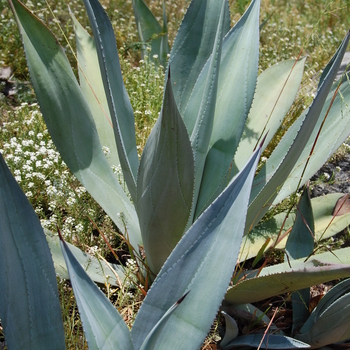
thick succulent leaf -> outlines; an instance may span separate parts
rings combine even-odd
[[[18,1],[12,1],[21,32],[32,82],[38,100],[47,126],[51,136],[64,161],[72,172],[118,226],[122,232],[126,230],[133,247],[142,242],[136,213],[133,206],[118,182],[111,169],[102,150],[90,110],[77,82],[68,60],[63,50],[58,44],[56,39],[46,26]]]
[[[310,190],[306,187],[303,192],[297,207],[296,216],[295,222],[287,240],[285,250],[288,256],[289,260],[292,259],[306,258],[311,254],[314,248],[314,221],[311,202],[309,191]]]
[[[237,338],[224,347],[223,346],[223,350],[227,350],[247,346],[257,349],[278,349],[276,350],[288,349],[311,348],[310,345],[303,342],[286,336],[270,334],[252,334],[248,335],[241,336]]]
[[[239,331],[238,326],[236,322],[230,315],[223,311],[221,312],[225,319],[225,333],[223,338],[220,343],[220,347],[222,348],[224,347],[234,339],[238,337]]]
[[[295,127],[293,137],[289,138],[287,135],[289,131],[277,146],[271,156],[266,162],[255,178],[247,218],[247,223],[246,232],[256,225],[268,210],[277,195],[278,190],[288,177],[293,168],[307,144],[310,137],[320,117],[323,106],[326,100],[341,62],[349,41],[350,34],[348,33],[331,61],[332,64],[323,82],[317,91],[316,97],[307,111],[302,117],[299,127]],[[297,190],[297,186],[299,179],[295,179],[293,191]]]
[[[135,348],[139,348],[146,336],[174,302],[188,291],[190,292],[179,308],[174,312],[165,325],[154,348],[166,349],[171,343],[173,348],[180,349],[199,348],[206,336],[223,298],[237,260],[245,218],[245,212],[248,201],[251,183],[260,154],[260,149],[258,149],[241,172],[232,181],[222,194],[212,204],[191,227],[182,238],[165,263],[143,302],[132,329]]]
[[[206,160],[196,211],[196,217],[215,199],[228,183],[228,174],[234,155],[240,141],[253,98],[256,84],[258,69],[259,43],[259,16],[260,0],[254,0],[238,23],[232,29],[223,40],[222,56],[220,64],[218,87],[213,129],[210,141],[209,150]],[[191,115],[198,105],[197,90],[202,91],[203,83],[209,68],[207,64],[200,75],[185,113],[185,122],[187,113]]]
[[[134,349],[129,330],[123,319],[114,306],[107,298],[98,287],[94,284],[68,247],[64,241],[61,241],[61,248],[66,263],[75,297],[83,326],[85,336],[90,349],[105,350],[130,350]]]
[[[80,249],[71,244],[67,243],[71,252],[83,267],[86,272],[93,281],[106,285],[109,284],[116,286],[121,286],[125,279],[125,275],[121,266],[116,264],[108,263],[89,254],[80,250]],[[63,279],[69,279],[69,276],[60,245],[58,236],[47,230],[45,230],[46,238],[48,242],[52,257],[56,273]]]
[[[190,215],[192,202],[194,183],[194,163],[192,149],[185,125],[178,111],[173,95],[170,76],[168,80],[164,96],[164,104],[159,118],[148,139],[142,155],[139,170],[137,188],[137,202],[136,206],[140,222],[142,237],[148,265],[153,273],[158,273],[161,267],[183,234]]]
[[[330,308],[334,302],[342,296],[350,292],[350,279],[347,279],[338,283],[327,292],[327,293],[321,300],[311,314],[309,318],[300,331],[301,334],[309,332],[311,328],[317,321],[326,311],[326,310]]]
[[[346,280],[333,287],[321,300],[321,301],[313,311],[308,320],[301,330],[301,334],[295,336],[302,341],[306,341],[311,345],[315,347],[319,347],[343,341],[350,338],[350,291],[349,284],[350,280]]]
[[[307,258],[313,252],[314,246],[314,222],[310,197],[309,192],[309,188],[305,187],[297,207],[295,222],[287,239],[285,250],[287,261],[303,258]],[[291,295],[293,314],[293,321],[292,332],[302,326],[307,319],[309,315],[310,288],[304,288],[306,289],[299,290]]]
[[[217,31],[222,5],[224,1],[225,12],[223,36],[229,31],[230,27],[229,5],[227,0],[193,0],[188,9],[181,24],[173,45],[170,55],[169,66],[171,66],[174,94],[181,116],[186,107],[190,96],[199,75],[208,59],[211,54]],[[185,118],[185,123],[189,133],[191,135],[198,111],[197,109],[190,128]]]
[[[306,57],[299,60],[288,60],[276,64],[266,70],[258,76],[257,81],[256,89],[252,106],[249,112],[240,143],[234,158],[233,168],[230,175],[232,178],[238,169],[241,169],[247,159],[261,139],[264,133],[268,132],[263,148],[263,151],[273,138],[278,129],[282,123],[294,100],[298,91],[302,78]]]
[[[78,70],[81,90],[84,95],[85,99],[88,104],[95,123],[101,144],[109,149],[109,152],[106,157],[110,165],[115,167],[119,165],[118,151],[117,150],[112,123],[109,110],[98,61],[96,46],[94,40],[80,24],[71,11],[70,14],[73,20],[75,33],[77,52],[78,66]]]
[[[213,128],[216,101],[217,99],[217,88],[221,54],[222,46],[222,35],[225,11],[225,2],[222,2],[222,6],[217,31],[213,47],[213,51],[208,62],[208,72],[204,75],[205,80],[201,82],[201,86],[203,86],[203,90],[201,89],[199,95],[196,95],[196,101],[201,102],[198,106],[196,121],[190,139],[194,155],[195,169],[195,186],[193,204],[197,203],[197,199],[199,194],[203,172]],[[194,216],[195,205],[194,206],[193,214]],[[193,217],[191,219],[190,225],[192,223]]]
[[[133,0],[133,6],[137,29],[139,34],[140,39],[142,43],[142,57],[147,56],[147,45],[145,44],[150,44],[151,50],[148,56],[152,59],[154,55],[158,55],[160,63],[165,67],[167,59],[167,55],[170,51],[168,43],[167,32],[166,18],[165,13],[165,7],[164,9],[163,18],[164,24],[162,28],[153,14],[143,0]]]
[[[327,112],[336,89],[338,85],[338,82],[334,84],[329,94],[322,110],[321,115],[309,140],[294,167],[273,203],[278,204],[295,190],[296,182],[301,176],[315,139],[322,122],[326,116],[326,119],[317,142],[302,179],[301,184],[303,184],[316,173],[316,172],[330,157],[341,145],[350,133],[350,111],[349,107],[350,95],[350,85],[346,75],[342,81],[339,91],[328,114]],[[296,129],[293,128],[291,132]]]
[[[280,231],[283,238],[279,242],[276,247],[281,249],[285,247],[286,241],[286,233],[292,228],[295,218],[295,213],[290,213],[286,221],[286,213],[283,212],[274,216],[273,218],[258,225],[246,236],[241,249],[241,253],[239,257],[239,262],[256,256],[262,246],[266,241],[266,239],[271,238],[271,242],[266,248],[273,246]],[[311,199],[313,213],[315,226],[315,240],[326,239],[340,232],[350,225],[350,212],[340,216],[333,216],[333,212],[337,202],[343,195],[342,193],[333,193]]]
[[[114,131],[119,157],[120,163],[126,183],[133,201],[136,201],[136,178],[139,164],[136,144],[134,118],[132,107],[123,82],[114,32],[107,15],[98,0],[83,0],[86,7],[94,37],[103,81],[110,112],[112,119]]]
[[[344,248],[335,251],[314,255],[305,262],[304,258],[264,268],[260,272],[256,270],[246,273],[244,277],[235,285],[228,290],[225,299],[226,303],[239,304],[256,302],[283,293],[291,292],[336,279],[350,277],[350,248]]]
[[[10,349],[55,349],[60,350],[65,349],[64,333],[55,272],[50,253],[39,219],[0,155],[0,288],[0,316],[6,339],[6,343]]]
[[[172,314],[176,309],[182,302],[187,295],[189,293],[187,293],[178,301],[170,307],[160,320],[154,327],[148,335],[142,345],[140,350],[153,350],[157,341],[157,340],[161,333],[164,326]]]

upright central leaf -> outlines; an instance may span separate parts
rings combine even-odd
[[[169,64],[172,68],[172,77],[174,94],[179,110],[182,115],[188,103],[189,98],[199,75],[211,54],[217,32],[218,24],[222,6],[222,1],[214,0],[192,0],[177,34],[170,55]],[[227,0],[224,0],[225,11],[224,26],[222,33],[222,37],[229,31],[230,27],[229,5]],[[183,118],[189,133],[191,133],[194,125],[195,120]]]
[[[208,71],[203,82],[203,91],[201,88],[194,90],[199,93],[195,95],[195,101],[199,103],[198,110],[193,110],[193,115],[197,115],[194,127],[191,136],[191,144],[194,152],[195,172],[195,179],[194,202],[196,204],[200,188],[203,172],[213,128],[216,101],[217,97],[217,90],[222,44],[222,33],[224,29],[225,2],[222,3],[220,16],[216,35],[211,56],[208,62]]]
[[[222,44],[222,55],[218,80],[217,98],[216,102],[213,129],[210,141],[209,150],[206,160],[203,175],[196,211],[196,217],[217,197],[229,182],[227,176],[235,153],[241,138],[254,95],[258,70],[259,42],[259,16],[260,0],[254,0],[240,20],[225,37]],[[208,62],[199,77],[184,117],[191,114],[196,104],[196,88],[202,90],[203,82],[209,68]]]
[[[194,179],[194,164],[192,151],[186,128],[179,113],[174,98],[170,78],[168,78],[161,114],[147,141],[140,164],[137,187],[137,207],[143,241],[147,257],[147,262],[153,273],[157,273],[183,234],[190,214],[193,193]]]

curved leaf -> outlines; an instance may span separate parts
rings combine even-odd
[[[237,338],[224,347],[223,350],[235,349],[233,348],[248,346],[253,348],[270,349],[274,349],[281,350],[288,349],[311,348],[310,345],[303,342],[286,336],[269,334],[253,334],[251,335],[247,335],[241,336]]]
[[[6,343],[10,349],[35,349],[44,350],[51,349],[60,350],[65,349],[64,333],[55,272],[50,253],[39,219],[0,155],[0,288],[0,316],[6,339]]]
[[[318,131],[325,117],[325,121],[309,162],[301,180],[301,186],[318,171],[321,167],[341,145],[350,133],[350,111],[349,107],[350,95],[350,85],[346,75],[342,81],[339,91],[336,96],[331,108],[327,116],[326,115],[332,99],[339,82],[334,83],[328,96],[321,113],[320,117],[310,138],[289,176],[283,185],[276,198],[273,204],[278,204],[295,190],[297,180],[299,180],[309,155]]]
[[[34,89],[39,102],[42,113],[51,136],[64,161],[72,172],[112,219],[119,227],[122,232],[127,232],[131,244],[135,247],[142,242],[136,213],[133,206],[118,182],[111,169],[102,150],[90,110],[82,93],[66,56],[53,35],[45,25],[18,1],[13,0],[14,11],[19,23],[30,73]]]
[[[106,93],[109,109],[112,119],[114,131],[119,157],[121,167],[131,196],[134,202],[136,199],[136,180],[139,163],[136,145],[134,118],[132,107],[123,82],[114,32],[107,15],[98,0],[84,0],[94,37],[103,81]]]
[[[134,349],[128,327],[119,313],[102,292],[90,279],[80,264],[69,249],[66,243],[61,240],[61,248],[66,263],[75,297],[78,307],[85,335],[89,349],[104,350],[132,350]]]
[[[349,41],[350,34],[348,33],[329,64],[331,66],[325,78],[317,91],[316,96],[309,109],[300,117],[300,121],[295,127],[291,127],[281,141],[277,146],[271,156],[266,162],[255,178],[247,218],[247,222],[246,233],[248,233],[259,221],[269,209],[277,195],[278,191],[290,174],[297,161],[307,144],[310,137],[320,118],[321,112],[330,90]],[[296,179],[294,191],[297,190],[298,179]]]
[[[115,167],[119,165],[118,151],[117,150],[112,123],[102,79],[97,56],[96,46],[94,40],[80,24],[71,11],[70,14],[73,20],[76,40],[78,64],[78,70],[81,90],[89,107],[94,120],[99,137],[102,146],[108,147],[110,153],[106,156],[110,165]]]
[[[240,281],[229,289],[225,297],[226,302],[234,304],[239,304],[250,303],[266,299],[279,294],[295,291],[339,278],[350,277],[350,248],[344,248],[335,251],[314,255],[305,262],[305,258],[295,260],[264,268],[260,272],[256,270],[246,273]]]
[[[93,281],[106,285],[109,284],[117,286],[121,286],[125,278],[123,269],[120,265],[112,264],[113,263],[108,264],[104,261],[100,260],[93,256],[82,251],[78,248],[71,244],[66,243],[75,257],[83,267],[86,272]],[[46,238],[48,242],[52,257],[56,273],[63,279],[69,279],[69,276],[60,245],[58,236],[53,235],[53,233],[45,229]]]
[[[339,283],[330,290],[321,300],[310,316],[308,320],[300,331],[302,333],[296,335],[296,338],[306,342],[315,347],[319,347],[335,343],[341,342],[350,338],[350,292],[349,284],[350,280],[346,280]]]
[[[135,321],[132,332],[135,348],[139,348],[146,336],[174,302],[187,292],[191,291],[182,304],[172,315],[164,326],[163,330],[156,343],[155,348],[166,349],[170,343],[175,349],[199,348],[205,338],[220,305],[229,282],[236,263],[245,220],[245,211],[247,206],[251,183],[260,154],[260,149],[258,149],[241,172],[232,181],[222,194],[212,204],[191,227],[182,238],[165,263],[144,300]]]
[[[238,336],[239,332],[238,326],[235,320],[229,315],[225,312],[221,311],[223,312],[221,312],[225,319],[225,333],[220,343],[220,347],[223,348],[230,342]]]
[[[194,183],[194,163],[192,149],[185,126],[178,111],[173,95],[170,77],[168,77],[168,82],[165,90],[163,107],[159,118],[148,139],[142,155],[139,170],[137,188],[137,202],[136,206],[140,222],[142,237],[148,265],[153,273],[157,274],[165,261],[183,234],[191,211]]]

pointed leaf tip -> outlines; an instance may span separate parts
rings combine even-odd
[[[186,297],[190,292],[189,290],[188,292],[181,297],[177,302],[176,305],[177,305],[181,304]]]

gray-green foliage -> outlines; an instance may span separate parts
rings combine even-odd
[[[349,40],[349,33],[323,73],[315,99],[283,138],[256,176],[255,172],[261,151],[266,147],[265,130],[270,130],[267,141],[272,139],[294,99],[300,83],[305,59],[284,62],[272,67],[258,77],[259,35],[259,0],[254,0],[238,23],[231,30],[227,0],[192,1],[178,32],[170,55],[165,84],[163,106],[158,120],[148,139],[140,161],[137,154],[133,111],[122,78],[113,29],[103,9],[97,0],[84,0],[93,34],[92,39],[74,18],[78,54],[79,84],[75,77],[64,52],[49,29],[17,0],[9,0],[21,32],[32,82],[48,129],[57,148],[71,171],[113,220],[137,253],[142,245],[146,254],[146,262],[154,282],[143,303],[130,333],[121,317],[90,280],[65,243],[61,244],[81,315],[89,347],[100,349],[143,349],[172,347],[178,349],[198,348],[204,339],[224,297],[240,252],[243,233],[251,241],[250,231],[274,202],[280,201],[306,181],[293,174],[303,166],[326,114],[331,124],[340,127],[324,127],[317,143],[323,145],[330,139],[334,140],[332,151],[349,129],[347,102],[350,98],[347,80],[342,80],[335,101],[331,101],[336,86],[333,82]],[[349,275],[349,269],[336,263],[327,269],[315,259],[305,266],[299,261],[300,269],[296,271],[280,266],[280,280],[271,284],[271,295],[278,294],[286,279],[301,278],[297,289],[309,287],[310,283]],[[54,274],[49,257],[45,258],[48,267],[43,267],[35,256],[29,259],[19,254],[19,247],[1,245],[1,276],[5,276],[14,254],[25,271],[29,263],[29,275],[19,282],[27,287],[26,281],[34,278],[30,272],[39,269],[52,279]],[[0,290],[3,295],[0,312],[11,347],[16,348],[14,321],[7,312],[11,294],[16,295],[16,286],[10,277],[1,279]],[[10,224],[17,219],[24,228],[29,222],[15,217],[18,209],[1,212],[1,222]],[[309,158],[307,169],[313,174],[328,157],[320,151],[320,156]],[[26,239],[26,231],[13,228],[0,231],[2,240],[18,235],[21,242]],[[247,297],[238,283],[229,290],[226,300]],[[128,191],[124,189],[112,171],[112,167],[120,165]],[[2,192],[20,191],[13,180],[10,184],[2,183]],[[256,278],[253,271],[246,283],[260,284],[263,277]],[[44,245],[45,236],[36,223],[37,240]],[[101,146],[109,146],[114,156],[107,160]],[[56,308],[52,319],[46,320],[49,325],[59,323]],[[32,337],[33,328],[21,333],[24,339]],[[1,177],[10,177],[8,169],[3,166]],[[33,211],[27,220],[35,222],[35,215]],[[62,342],[63,334],[57,333],[57,342]],[[338,107],[328,111],[329,102]],[[47,290],[40,287],[40,291],[47,298]],[[26,205],[24,198],[18,207]],[[32,322],[29,315],[25,322]],[[28,295],[34,291],[29,287]]]

